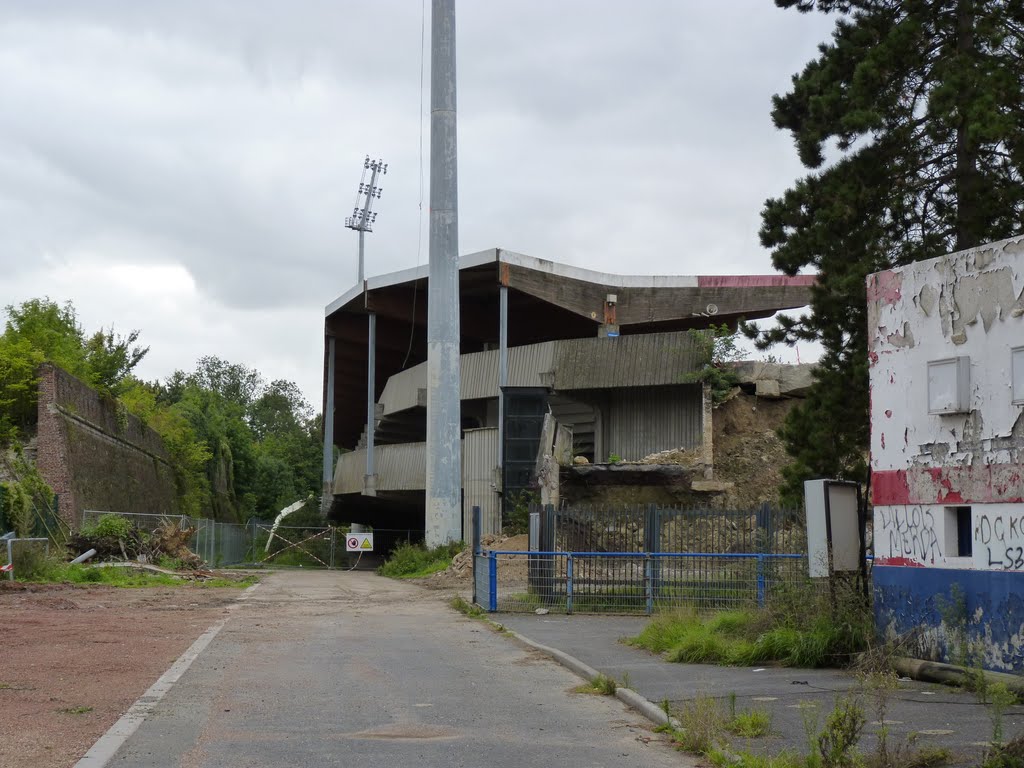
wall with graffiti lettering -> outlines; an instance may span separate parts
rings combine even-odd
[[[925,658],[955,662],[958,653],[949,640],[956,636],[983,650],[979,663],[988,668],[1024,672],[1024,650],[1018,647],[1024,634],[1024,236],[872,274],[867,281],[869,356],[875,614],[879,633],[889,637],[912,635],[921,644],[915,653]],[[948,626],[948,605],[959,595],[964,625],[955,630]]]

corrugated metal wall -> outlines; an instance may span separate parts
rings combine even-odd
[[[700,449],[703,443],[701,385],[680,385],[673,386],[636,388],[608,391],[601,399],[601,427],[603,434],[602,449],[606,454],[598,457],[598,461],[606,460],[612,453],[624,460],[638,460],[653,453],[678,447]]]
[[[563,342],[545,342],[538,344],[509,348],[509,385],[520,387],[542,387],[551,385],[550,372],[552,368],[556,345]],[[498,350],[490,350],[482,352],[463,355],[460,360],[461,386],[461,400],[497,398]],[[385,415],[422,405],[420,393],[426,386],[426,364],[422,363],[389,378],[380,399]]]
[[[463,464],[463,479],[464,529],[467,540],[472,540],[472,506],[481,507],[481,535],[501,532],[501,509],[500,498],[493,486],[495,469],[497,465],[497,447],[498,431],[496,427],[465,431],[462,448]]]
[[[425,486],[425,443],[409,443],[375,446],[375,468],[377,476],[377,490],[384,491],[424,490]],[[366,452],[364,448],[346,453],[341,456],[335,473],[334,494],[361,493],[366,469]]]
[[[546,342],[509,349],[509,385],[520,387],[548,387],[560,391],[642,386],[678,385],[684,375],[698,369],[702,361],[688,332],[676,332],[605,338],[589,338]],[[461,359],[461,396],[463,400],[497,397],[497,349],[464,355]],[[426,363],[391,376],[380,398],[385,415],[422,405],[420,393],[426,386]]]

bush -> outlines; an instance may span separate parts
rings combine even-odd
[[[135,533],[134,525],[129,519],[117,514],[101,515],[96,522],[90,525],[83,525],[80,532],[83,537],[92,538],[104,538],[109,537],[117,539],[131,539]]]
[[[419,578],[446,569],[451,563],[453,557],[463,549],[463,542],[454,542],[428,550],[422,543],[412,544],[404,541],[394,549],[388,559],[377,571],[382,575],[394,578]]]

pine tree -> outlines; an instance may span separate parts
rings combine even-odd
[[[767,200],[762,214],[761,243],[772,251],[773,265],[787,275],[814,268],[821,276],[812,296],[811,314],[759,333],[747,327],[760,346],[819,339],[825,348],[811,395],[793,412],[781,435],[796,461],[787,474],[787,493],[791,499],[801,493],[799,482],[808,477],[866,478],[868,435],[867,341],[865,279],[869,273],[1020,233],[1024,214],[1024,2],[1013,0],[775,0],[778,7],[830,13],[838,17],[832,38],[793,81],[789,93],[772,98],[774,125],[792,133],[801,162],[811,171],[780,197]]]

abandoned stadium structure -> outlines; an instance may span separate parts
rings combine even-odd
[[[465,538],[472,506],[483,509],[483,533],[498,530],[502,506],[528,485],[536,462],[544,415],[549,412],[571,432],[571,454],[602,463],[612,455],[626,460],[677,447],[704,453],[710,466],[710,401],[700,384],[684,382],[702,363],[702,353],[688,330],[771,316],[779,310],[808,305],[813,276],[624,276],[601,273],[496,249],[463,256],[460,262],[462,448]],[[325,450],[325,483],[333,496],[332,519],[383,527],[423,529],[425,475],[427,266],[366,279],[326,307],[324,412],[328,438],[343,451],[335,466]]]

